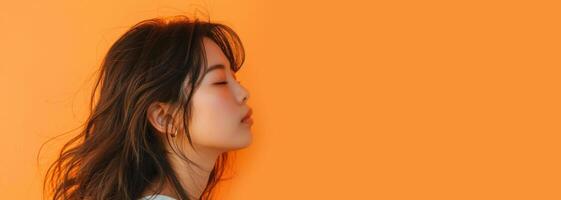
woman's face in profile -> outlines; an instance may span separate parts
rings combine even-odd
[[[251,130],[252,120],[242,120],[251,109],[246,103],[246,98],[249,98],[249,92],[236,80],[235,73],[231,68],[229,61],[220,48],[215,42],[208,38],[204,38],[203,41],[205,48],[208,66],[199,87],[194,92],[192,98],[192,114],[189,129],[193,143],[204,147],[217,149],[225,151],[239,149],[248,146],[252,141]]]

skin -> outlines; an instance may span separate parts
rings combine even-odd
[[[166,147],[169,153],[168,157],[175,172],[190,196],[198,199],[206,186],[211,171],[219,155],[225,152],[239,149],[249,146],[252,140],[251,124],[243,123],[242,119],[251,109],[246,103],[249,93],[237,80],[227,58],[216,43],[205,37],[203,41],[207,58],[208,70],[220,64],[225,67],[212,69],[205,74],[200,85],[193,94],[192,101],[193,108],[189,130],[192,141],[196,150],[189,144],[182,128],[169,128],[172,127],[180,127],[181,121],[175,121],[175,126],[171,124],[165,124],[164,119],[168,118],[172,112],[171,105],[155,101],[148,110],[148,118],[151,124],[162,133],[160,137],[166,137],[165,132],[166,128],[172,131],[177,130],[177,136],[173,138],[179,147],[176,151],[182,151],[188,158],[201,166],[199,168],[182,160],[172,150],[170,145],[166,143]],[[170,184],[166,182],[161,194],[178,199]],[[152,184],[142,195],[154,194],[156,186]]]

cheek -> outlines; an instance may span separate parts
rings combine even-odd
[[[232,98],[231,93],[224,91],[198,91],[198,93],[194,94],[193,99],[193,109],[199,110],[198,115],[202,117],[206,116],[207,117],[211,117],[217,115],[221,115],[225,118],[224,114],[228,114],[234,111],[235,108],[230,99]]]
[[[194,142],[205,145],[219,145],[232,137],[240,126],[241,114],[232,94],[227,89],[218,89],[214,88],[210,89],[206,89],[201,88],[192,96],[192,121],[190,126],[190,130],[193,141]]]

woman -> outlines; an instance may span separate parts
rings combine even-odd
[[[250,94],[237,80],[235,75],[244,62],[244,51],[242,43],[236,33],[226,25],[189,19],[183,15],[167,18],[156,18],[143,21],[135,25],[113,44],[104,58],[91,100],[91,112],[84,126],[84,130],[64,146],[59,157],[49,168],[45,181],[44,190],[52,193],[54,199],[127,199],[132,200],[153,198],[158,199],[210,199],[214,188],[222,175],[227,161],[228,152],[246,147],[251,143],[251,109],[245,104]],[[98,101],[94,103],[95,95],[99,88]]]

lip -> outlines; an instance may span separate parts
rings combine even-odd
[[[253,113],[252,109],[249,109],[249,110],[244,117],[245,118],[242,118],[241,122],[249,121],[253,121],[251,119],[252,112]]]
[[[252,125],[253,124],[253,120],[250,116],[249,118],[244,118],[246,119],[242,121],[243,124]]]

